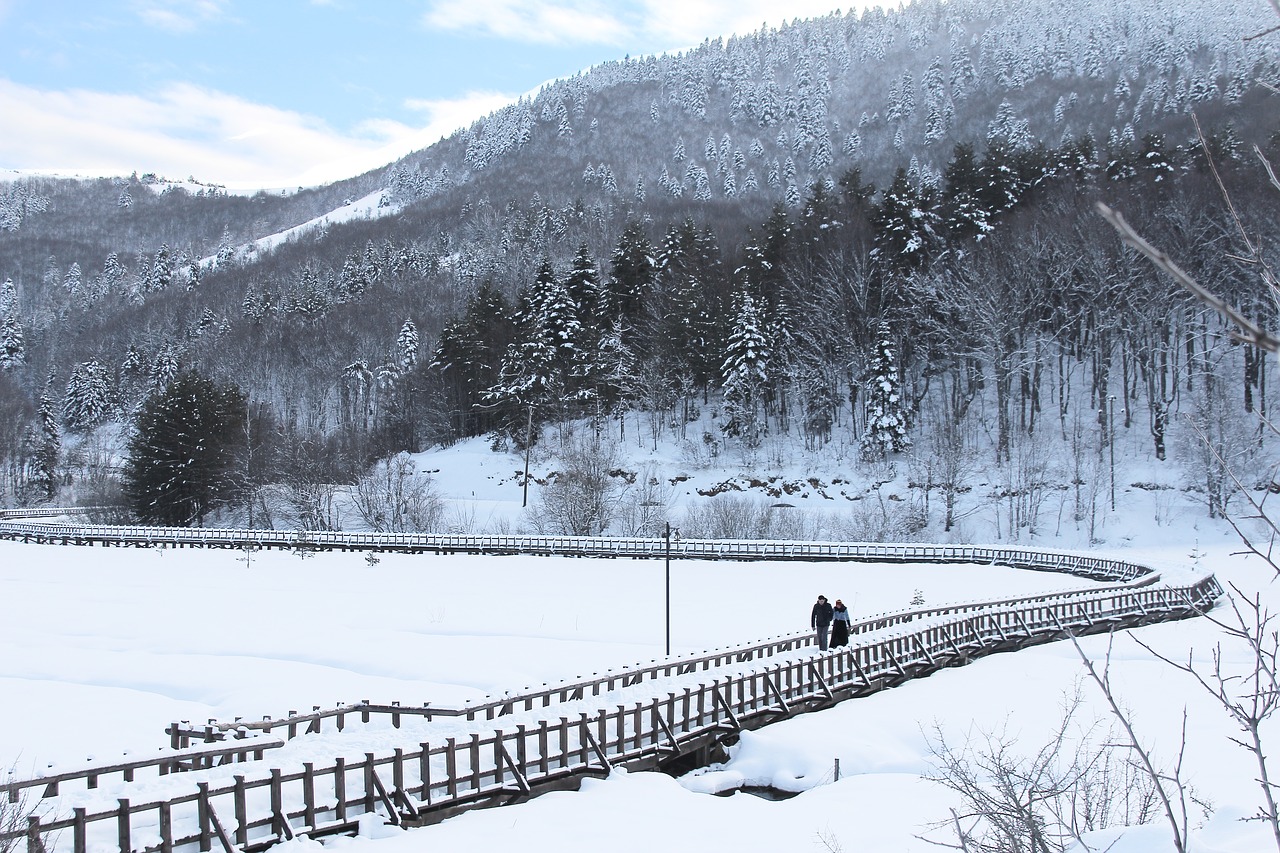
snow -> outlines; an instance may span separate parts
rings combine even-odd
[[[0,542],[0,585],[6,605],[0,636],[0,764],[22,777],[154,752],[169,743],[163,729],[174,720],[249,720],[364,700],[447,706],[661,658],[665,639],[662,561],[378,554],[375,564],[364,554],[74,548]],[[366,853],[414,853],[421,849],[478,849],[517,842],[532,853],[598,845],[620,853],[666,849],[931,851],[954,840],[949,810],[960,806],[955,796],[931,780],[930,737],[936,725],[953,741],[1006,729],[1029,753],[1047,742],[1067,696],[1080,689],[1087,716],[1108,719],[1072,645],[1060,642],[980,659],[880,693],[743,734],[727,762],[675,779],[659,773],[620,773],[520,805],[473,812],[409,833],[367,822],[360,837],[325,840],[328,849]],[[930,605],[1093,586],[1084,578],[996,567],[674,561],[671,566],[673,653],[684,654],[804,631],[815,595],[843,598],[857,617],[905,608],[917,589]],[[1139,647],[1126,632],[1115,637],[1110,675],[1143,740],[1165,762],[1176,760],[1185,710],[1189,721],[1184,768],[1198,795],[1214,804],[1212,818],[1193,821],[1193,851],[1258,851],[1272,843],[1263,825],[1241,822],[1261,801],[1250,756],[1228,740],[1233,727],[1204,692]],[[1277,603],[1270,569],[1242,555],[1232,531],[1191,505],[1170,507],[1171,493],[1120,487],[1119,512],[1106,515],[1097,554],[1158,567],[1170,583],[1206,571]],[[518,511],[520,458],[492,453],[471,442],[417,457],[420,470],[431,470],[457,516],[481,527],[508,525]],[[267,755],[272,762],[417,745],[427,727],[455,724],[422,721],[399,730],[372,725],[338,735],[302,737]],[[1135,635],[1172,658],[1208,662],[1221,633],[1206,619],[1142,627]],[[1168,829],[1158,823],[1089,835],[1090,849],[1152,853],[1170,849]],[[691,502],[698,485],[726,479],[728,471],[692,470],[676,500]],[[746,794],[713,796],[744,785],[799,792],[794,798],[774,802]],[[1098,636],[1081,641],[1095,662],[1108,656],[1108,639]],[[1160,481],[1154,470],[1123,475],[1120,483]],[[1066,536],[1038,544],[1059,549],[1088,547]],[[822,497],[787,496],[799,506],[829,507]],[[108,801],[119,792],[105,781],[96,796]],[[1238,651],[1227,648],[1228,667],[1243,667]],[[283,848],[314,848],[318,842],[299,839]]]
[[[339,208],[280,232],[262,237],[234,248],[236,256],[249,256],[268,253],[278,246],[290,241],[300,239],[313,232],[325,229],[332,225],[348,222],[359,219],[374,219],[399,212],[398,206],[385,203],[386,190],[377,190],[361,198],[349,201]],[[199,262],[202,267],[210,267],[216,264],[216,256],[208,256]]]

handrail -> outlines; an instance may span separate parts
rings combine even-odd
[[[903,543],[813,542],[778,540],[725,540],[683,539],[668,544],[664,538],[507,535],[461,535],[326,531],[287,531],[260,529],[194,528],[0,521],[0,538],[41,543],[164,547],[283,548],[294,550],[365,550],[431,553],[518,554],[608,557],[701,559],[979,563],[1066,572],[1102,580],[1123,581],[1156,575],[1152,569],[1124,561],[1056,551],[998,546]]]
[[[137,770],[156,768],[160,776],[186,769],[197,769],[210,767],[229,761],[247,762],[251,753],[254,760],[261,760],[266,750],[276,749],[284,746],[286,740],[254,736],[236,740],[231,744],[200,744],[194,747],[161,751],[158,756],[128,761],[110,761],[90,760],[85,765],[73,770],[36,776],[21,780],[0,783],[0,794],[5,794],[11,803],[20,801],[23,790],[44,786],[43,798],[58,795],[60,783],[84,779],[90,789],[97,788],[99,777],[109,774],[120,773],[125,782],[133,782]]]
[[[567,701],[569,697],[598,696],[622,686],[633,686],[644,681],[718,668],[728,662],[741,663],[787,653],[815,644],[813,631],[799,631],[744,645],[727,647],[695,655],[675,656],[647,664],[639,663],[583,679],[565,680],[539,690],[485,697],[483,701],[457,708],[426,703],[420,706],[398,703],[376,704],[366,700],[322,710],[319,706],[300,714],[292,710],[285,717],[265,717],[260,721],[235,720],[227,723],[212,719],[200,727],[175,722],[166,730],[175,749],[197,741],[213,742],[223,739],[227,733],[247,730],[272,733],[284,728],[290,737],[321,732],[324,720],[336,719],[339,732],[345,728],[347,718],[358,715],[365,724],[374,715],[390,718],[394,728],[399,728],[402,717],[486,719],[490,720],[522,710]],[[1118,589],[1139,589],[1149,584],[1146,578],[1102,587],[1041,593],[1021,598],[1007,598],[975,601],[870,615],[850,623],[850,636],[943,616],[993,610],[1018,605],[1091,602]]]

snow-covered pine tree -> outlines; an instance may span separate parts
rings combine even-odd
[[[43,501],[52,501],[57,497],[58,483],[57,469],[61,448],[61,437],[55,412],[55,405],[50,391],[52,375],[40,399],[37,414],[39,433],[35,436],[29,461],[26,482],[32,498]]]
[[[24,362],[26,353],[24,332],[22,324],[16,317],[8,315],[0,326],[0,369],[10,370]]]
[[[726,418],[722,428],[728,436],[740,438],[746,447],[755,447],[760,443],[763,427],[760,407],[768,376],[770,349],[754,302],[748,293],[742,292],[737,298],[738,305],[732,330],[727,343],[725,358],[721,369],[723,398]]]
[[[178,354],[172,345],[166,343],[155,357],[151,367],[150,376],[153,388],[160,391],[173,381],[177,374],[180,367]]]
[[[397,337],[396,348],[399,368],[402,373],[410,371],[417,365],[419,358],[420,337],[416,326],[410,318],[405,321]]]
[[[90,429],[105,421],[110,415],[112,408],[111,375],[97,359],[77,365],[68,381],[63,399],[63,419],[70,429]]]
[[[872,461],[884,458],[887,454],[900,452],[910,447],[911,441],[907,433],[909,422],[903,401],[900,377],[897,366],[890,324],[882,320],[877,327],[875,344],[868,370],[868,382],[866,412],[866,427],[861,440],[860,452],[863,460]]]

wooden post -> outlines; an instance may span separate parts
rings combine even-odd
[[[347,803],[345,770],[345,759],[338,756],[335,760],[334,777],[334,783],[336,802],[335,815],[338,821],[345,822],[347,817]]]
[[[480,763],[480,735],[477,733],[473,733],[470,738],[468,749],[471,774],[471,781],[472,791],[478,792],[482,786]]]
[[[173,839],[171,805],[169,802],[162,802],[159,806],[159,830],[161,841],[160,849],[162,853],[172,853],[173,849]]]
[[[404,749],[396,747],[394,751],[392,784],[393,788],[393,797],[397,795],[406,796],[404,781]]]
[[[132,853],[130,822],[130,807],[128,798],[118,799],[119,806],[117,820],[118,846],[120,853]]]
[[[198,787],[198,802],[199,848],[202,853],[208,853],[212,848],[212,835],[209,811],[209,782],[199,782]]]
[[[28,817],[27,836],[27,849],[28,853],[44,853],[44,846],[41,839],[40,820],[39,815],[32,815]]]
[[[270,772],[270,802],[273,818],[273,830],[280,840],[284,840],[288,831],[285,825],[288,821],[283,809],[282,782],[282,771],[278,768],[272,768]],[[206,842],[204,838],[206,828],[204,819],[202,819],[201,840],[202,845],[201,850],[206,851],[210,848],[205,846]]]
[[[308,828],[314,829],[316,823],[315,789],[314,762],[303,762],[303,778],[304,822]]]
[[[246,784],[244,775],[235,775],[234,780],[234,812],[236,823],[235,837],[237,845],[243,848],[248,842],[248,828]]]
[[[519,768],[519,772],[527,778],[528,774],[527,763],[527,740],[528,736],[527,727],[522,724],[517,725],[516,762]]]
[[[421,785],[421,793],[419,799],[429,805],[431,804],[431,784],[430,761],[430,746],[428,742],[422,742],[420,745],[421,751],[419,773]]]
[[[458,795],[457,774],[457,750],[455,738],[448,738],[446,742],[446,774],[447,794],[450,799],[456,799]]]
[[[73,853],[86,853],[87,849],[86,829],[87,819],[87,810],[83,807],[76,807],[73,811],[74,816],[73,821]]]
[[[374,780],[375,773],[374,758],[374,753],[365,753],[364,772],[364,808],[367,813],[372,813],[376,811],[377,793]]]

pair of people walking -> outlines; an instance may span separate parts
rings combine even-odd
[[[819,650],[826,651],[829,646],[839,647],[847,644],[849,637],[849,613],[847,607],[838,598],[833,606],[824,595],[819,595],[811,611],[811,628],[816,630]],[[830,633],[830,643],[827,641]]]

